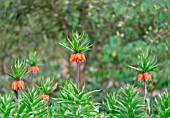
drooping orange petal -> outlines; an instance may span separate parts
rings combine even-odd
[[[77,53],[77,59],[81,60],[79,59],[81,59],[81,54]]]
[[[86,62],[86,59],[84,55],[82,53],[81,58],[82,56],[82,62]]]
[[[81,63],[81,62],[85,62],[86,60],[84,55],[83,54],[79,54],[78,52],[77,57],[77,58],[76,62]]]
[[[16,90],[18,90],[18,83],[14,81],[13,81],[11,85],[11,89]]]
[[[75,59],[75,54],[72,54],[70,57],[70,62],[73,62]]]
[[[143,74],[139,74],[138,77],[138,81],[143,81],[144,79],[144,78]]]
[[[17,82],[18,86],[18,89],[23,90],[24,88],[24,82],[25,81],[21,80]]]
[[[143,75],[145,80],[148,81],[152,81],[152,77],[149,73],[145,72]]]
[[[40,70],[38,66],[35,66],[35,71],[33,72],[37,73],[41,71]]]

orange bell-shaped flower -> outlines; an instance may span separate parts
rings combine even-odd
[[[31,73],[36,73],[40,72],[40,70],[38,66],[31,66],[33,67],[29,67],[28,70],[29,71],[33,72]]]
[[[144,79],[144,78],[143,74],[139,74],[138,77],[138,81],[143,81]]]
[[[11,85],[11,89],[16,90],[18,90],[18,83],[15,81],[13,81]]]
[[[18,89],[23,90],[24,88],[24,82],[25,81],[21,80],[17,82],[18,84]]]
[[[152,80],[152,76],[148,73],[146,71],[143,75],[145,79],[145,81],[151,81]]]
[[[145,81],[143,80],[148,81],[152,81],[152,77],[149,73],[145,72],[146,73],[139,74],[138,77],[138,81]]]

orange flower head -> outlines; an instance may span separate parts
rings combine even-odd
[[[144,78],[143,74],[139,74],[138,77],[138,81],[143,81],[144,79]]]
[[[82,54],[78,53],[76,54],[72,54],[70,58],[70,62],[76,62],[79,63],[87,61],[86,60],[85,56]]]
[[[145,79],[145,81],[151,81],[152,80],[152,76],[148,73],[146,71],[143,75]]]
[[[32,71],[32,73],[38,73],[40,70],[38,66],[31,66],[33,67],[29,67],[28,70],[28,71]]]
[[[18,86],[18,89],[23,90],[24,88],[24,82],[25,81],[21,80],[17,82]]]
[[[40,95],[39,99],[43,99],[45,103],[46,102],[49,102],[50,98],[48,95]]]
[[[18,83],[14,81],[13,81],[11,85],[11,89],[16,90],[18,90]]]
[[[145,81],[143,80],[147,81],[151,81],[152,79],[152,77],[149,73],[145,72],[146,73],[139,74],[138,77],[138,81]]]
[[[84,55],[82,54],[81,56],[83,61],[84,60],[86,63],[86,59]]]

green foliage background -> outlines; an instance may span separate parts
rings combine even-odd
[[[75,65],[70,63],[69,60],[70,53],[57,44],[66,40],[67,35],[69,38],[74,30],[80,33],[84,32],[88,37],[90,41],[95,43],[92,50],[87,52],[85,55],[87,59],[86,63],[81,65],[81,84],[86,83],[88,89],[99,89],[103,88],[103,92],[111,91],[127,83],[143,85],[137,81],[137,73],[128,68],[127,64],[135,65],[138,58],[137,56],[139,52],[149,47],[152,51],[152,54],[157,56],[159,66],[158,70],[163,70],[156,73],[152,73],[153,81],[149,83],[150,92],[154,90],[168,88],[169,90],[170,78],[170,38],[170,0],[0,0],[0,63],[2,66],[0,70],[1,74],[1,85],[4,85],[4,82],[10,85],[9,81],[3,76],[3,72],[4,68],[9,66],[14,59],[25,56],[27,57],[31,51],[37,51],[41,60],[44,64],[41,68],[41,73],[37,77],[37,82],[39,82],[42,76],[53,76],[60,85],[67,79],[71,78],[75,79]],[[3,86],[2,91],[4,93],[9,86]]]

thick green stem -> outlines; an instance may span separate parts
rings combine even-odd
[[[34,82],[33,84],[34,78],[34,73],[32,73],[31,84],[32,90],[34,87]]]
[[[80,63],[77,62],[77,71],[76,69],[77,76],[76,80],[77,82],[76,81],[78,89],[79,91],[79,85],[80,73]]]
[[[147,108],[146,97],[147,91],[146,84],[146,80],[144,80],[144,97],[145,107],[145,111],[147,115]]]
[[[18,98],[18,108],[20,108],[20,92],[21,91],[17,90]]]

